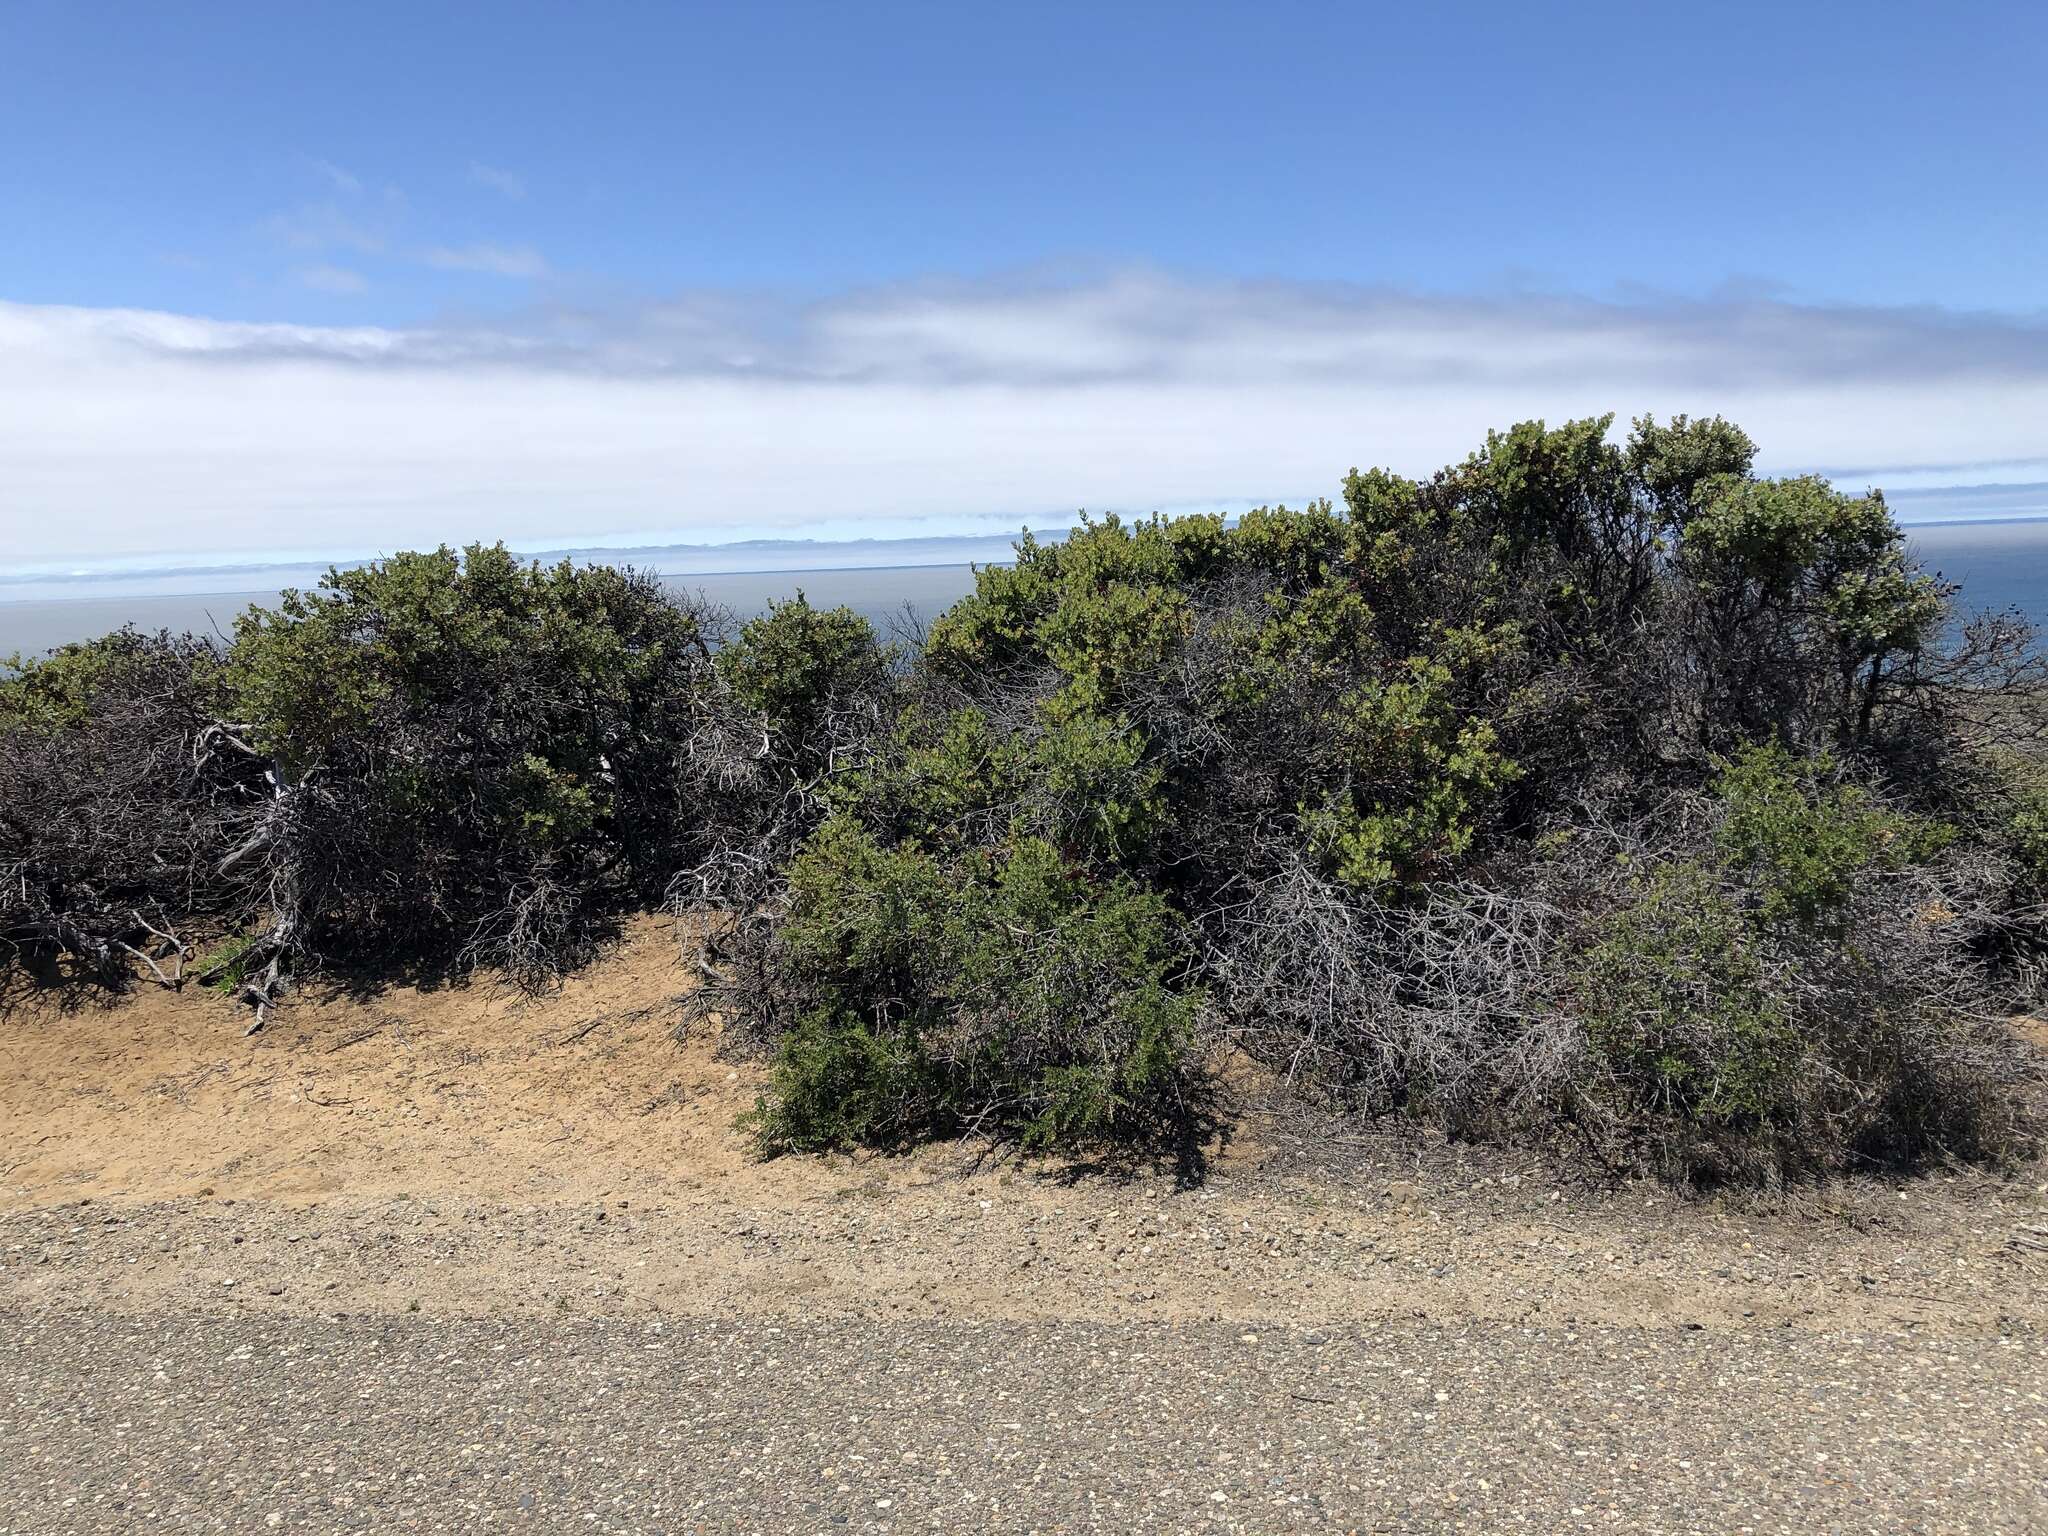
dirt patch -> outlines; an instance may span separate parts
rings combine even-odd
[[[613,1194],[646,1198],[753,1169],[731,1124],[757,1091],[753,1076],[715,1058],[712,1041],[673,1042],[674,998],[683,986],[667,927],[647,919],[614,951],[552,996],[535,1000],[492,986],[390,987],[366,998],[317,991],[294,995],[262,1034],[243,1040],[246,1011],[203,990],[139,990],[116,1005],[61,1013],[25,1009],[0,1024],[8,1061],[0,1105],[9,1123],[31,1129],[0,1167],[0,1210],[64,1193],[147,1202],[199,1194],[289,1202],[405,1193],[573,1201]]]
[[[1776,1200],[1687,1201],[1658,1186],[1571,1187],[1534,1159],[1300,1116],[1242,1120],[1202,1186],[1184,1188],[1169,1169],[1080,1170],[943,1145],[908,1157],[754,1158],[732,1122],[759,1090],[759,1069],[719,1059],[709,1039],[673,1040],[671,1000],[683,985],[667,929],[650,920],[556,996],[534,1001],[487,987],[391,987],[368,997],[299,994],[263,1034],[243,1040],[241,1012],[204,992],[140,992],[108,1009],[19,1011],[1,1022],[0,1305],[459,1313],[575,1312],[1032,1318],[1205,1318],[1308,1323],[1379,1318],[1684,1327],[2031,1333],[2048,1324],[2048,1177],[2041,1168],[1838,1185]]]

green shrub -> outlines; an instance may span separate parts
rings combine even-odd
[[[689,790],[679,754],[707,694],[711,651],[697,614],[671,600],[652,579],[626,570],[522,564],[499,545],[396,556],[377,565],[330,573],[316,593],[286,592],[275,610],[254,609],[239,619],[224,673],[233,713],[254,724],[254,745],[274,762],[283,793],[265,854],[292,906],[277,916],[278,935],[304,953],[395,953],[494,965],[537,985],[586,948],[588,932],[610,906],[660,893],[689,841]]]
[[[1184,941],[1163,899],[1122,879],[1099,885],[1042,839],[1022,835],[1001,850],[940,860],[913,844],[886,849],[848,819],[827,822],[791,867],[791,908],[778,936],[775,964],[796,1017],[777,1050],[770,1093],[754,1121],[765,1145],[801,1148],[853,1141],[883,1144],[975,1126],[1012,1134],[1033,1145],[1075,1144],[1173,1123],[1180,1114],[1201,996],[1178,985],[1187,963]]]
[[[221,868],[263,792],[257,764],[225,744],[231,734],[217,728],[219,658],[204,640],[127,631],[61,649],[0,682],[0,985],[10,980],[18,963],[33,975],[124,987],[152,951],[168,959],[174,932],[236,916],[247,904],[237,882]]]
[[[1948,627],[1950,592],[1915,568],[1882,497],[1753,475],[1754,445],[1725,421],[1595,419],[1492,432],[1478,452],[1426,479],[1354,470],[1336,502],[1221,516],[1086,519],[1063,543],[1026,539],[908,654],[848,610],[779,603],[719,648],[709,620],[634,572],[525,565],[497,546],[395,556],[243,617],[231,649],[121,635],[63,652],[0,681],[0,939],[9,953],[70,953],[111,978],[179,912],[250,936],[229,973],[260,1006],[286,967],[346,953],[367,962],[490,965],[537,986],[587,953],[611,912],[666,897],[704,974],[682,1009],[775,1061],[755,1127],[767,1146],[877,1145],[979,1129],[1042,1145],[1185,1137],[1219,1049],[1240,1045],[1295,1087],[1480,1133],[1547,1127],[1574,1111],[1616,1160],[1752,1177],[1997,1147],[2003,1058],[1981,1021],[2020,1003],[2048,897],[2048,795],[2038,765],[2048,665],[2012,620]]]
[[[1742,909],[1706,867],[1683,861],[1661,867],[1645,878],[1586,953],[1580,1009],[1589,1043],[1629,1100],[1628,1111],[1711,1133],[1768,1133],[1797,1118],[1811,1088],[1811,1071],[1783,979],[1764,962],[1757,935]]]
[[[97,705],[148,689],[165,656],[174,654],[185,676],[180,680],[200,695],[212,687],[217,669],[213,652],[201,643],[175,640],[168,635],[146,636],[129,627],[95,639],[65,644],[40,657],[11,656],[0,661],[0,737],[16,730],[31,730],[47,735],[88,724]]]
[[[1952,828],[1896,811],[1841,774],[1827,755],[1801,761],[1775,743],[1743,751],[1717,777],[1708,842],[1696,857],[1661,858],[1633,878],[1568,968],[1572,1011],[1585,1027],[1590,1060],[1581,1087],[1609,1123],[1618,1157],[1646,1159],[1680,1179],[1783,1178],[1865,1162],[2001,1153],[2014,1143],[2016,1112],[1996,1086],[2013,1053],[1986,1015],[1990,992],[1969,930],[1954,914],[1959,885],[1971,871],[1951,867]]]
[[[2025,890],[2048,896],[2048,787],[2041,787],[2030,794],[2026,805],[2013,813],[2009,823],[2011,844],[2021,869]]]
[[[1818,480],[1756,480],[1750,439],[1722,420],[1638,421],[1620,442],[1599,418],[1490,434],[1481,452],[1425,481],[1372,470],[1347,477],[1342,503],[1215,517],[1086,520],[1064,543],[1022,542],[1015,567],[985,570],[908,667],[892,727],[831,791],[836,820],[798,859],[752,934],[756,990],[740,1002],[783,1051],[763,1123],[789,1144],[907,1137],[978,1125],[1041,1139],[1163,1124],[1129,1112],[1161,1081],[1186,1103],[1219,1024],[1291,1079],[1474,1127],[1503,1127],[1576,1101],[1612,1118],[1621,1150],[1675,1169],[1764,1174],[1836,1165],[1857,1146],[1960,1146],[1939,1105],[1965,1106],[1984,1075],[1961,1003],[1989,974],[1958,911],[1994,911],[1944,788],[1964,734],[1950,687],[1927,663],[1946,595],[1911,567],[1882,498],[1841,496]],[[1058,916],[1013,910],[1015,873],[1059,861]],[[1146,945],[1106,949],[1101,932],[1143,909]],[[1048,993],[1034,945],[1087,985]],[[2005,835],[2023,853],[2033,813],[2021,805]]]
[[[1729,867],[1754,882],[1763,921],[1839,932],[1848,900],[1860,878],[1932,860],[1954,839],[1955,829],[1882,806],[1858,784],[1837,781],[1838,765],[1827,753],[1800,761],[1776,742],[1744,748],[1721,768],[1715,788],[1725,810],[1717,835],[1718,849]]]
[[[1501,790],[1519,776],[1519,767],[1502,753],[1496,726],[1457,707],[1453,670],[1443,662],[1411,657],[1404,676],[1347,690],[1338,707],[1344,717],[1338,729],[1350,757],[1345,786],[1305,819],[1309,836],[1344,882],[1383,896],[1402,885],[1457,871],[1471,853]]]
[[[946,1128],[941,1110],[948,1100],[948,1086],[914,1041],[902,1034],[871,1029],[863,1020],[821,1009],[803,1018],[782,1041],[771,1064],[769,1091],[741,1121],[763,1151],[820,1151],[860,1144],[894,1145],[908,1138]]]
[[[832,746],[846,735],[844,724],[833,717],[854,712],[863,728],[873,724],[873,706],[885,690],[893,655],[879,643],[870,623],[847,608],[816,610],[800,592],[793,600],[771,604],[769,611],[745,624],[734,641],[719,653],[716,668],[737,702],[763,721],[801,772],[814,772],[826,763]]]
[[[2006,748],[1983,754],[1973,787],[1986,814],[1988,839],[2012,863],[2014,874],[2014,906],[2048,900],[2048,763]]]

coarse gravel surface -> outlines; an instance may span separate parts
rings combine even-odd
[[[0,1532],[534,1530],[619,1532],[1218,1531],[2037,1532],[2048,1528],[2048,1377],[2035,1342],[1601,1328],[1557,1331],[1494,1325],[1245,1330],[1234,1325],[918,1322],[751,1323],[112,1315],[82,1311],[0,1317]]]
[[[252,1040],[232,1007],[195,990],[18,1006],[0,1028],[0,1536],[101,1531],[983,1531],[2048,1533],[2048,1163],[1854,1179],[1766,1194],[1684,1195],[1650,1181],[1585,1177],[1527,1147],[1475,1147],[1248,1095],[1202,1168],[1062,1165],[959,1144],[904,1155],[756,1160],[733,1126],[761,1079],[706,1038],[672,1039],[673,936],[648,923],[547,999],[442,984],[298,995]]]

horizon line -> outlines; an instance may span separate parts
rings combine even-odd
[[[756,538],[712,544],[674,543],[569,545],[551,543],[530,548],[505,545],[515,557],[540,563],[545,557],[618,556],[679,550],[711,552],[780,549],[825,550],[943,544],[1002,544],[1013,550],[1026,534],[1042,541],[1065,540],[1077,526],[1040,532],[1026,528],[1010,533],[870,537],[849,539]],[[450,546],[443,544],[362,555],[265,559],[246,562],[29,573],[0,569],[0,587],[102,585],[208,577],[255,576],[264,572],[356,569],[409,553]],[[1005,560],[939,559],[847,564],[766,565],[666,572],[655,566],[642,567],[671,582],[698,577],[792,575],[854,571],[904,571],[1011,563]],[[1916,520],[1894,519],[1902,530],[2006,526],[2048,522],[2048,511],[2005,516]],[[0,595],[0,604],[104,600],[101,594],[59,594]],[[237,596],[271,589],[239,586],[145,595],[194,597]],[[632,564],[624,560],[584,559],[584,565]],[[1105,513],[1116,516],[1146,516],[1151,514]]]

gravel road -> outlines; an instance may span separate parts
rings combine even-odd
[[[2036,1532],[2048,1530],[2048,1371],[2031,1336],[1929,1339],[1800,1332],[1387,1324],[1323,1330],[1207,1324],[526,1320],[190,1314],[122,1316],[89,1308],[0,1312],[0,1532],[538,1530],[611,1532],[1054,1531]]]
[[[1530,1148],[1465,1146],[1320,1121],[1304,1107],[1244,1121],[1196,1189],[1158,1168],[1075,1169],[946,1144],[907,1157],[755,1160],[731,1127],[760,1084],[703,1039],[670,1039],[673,934],[651,925],[542,1003],[460,988],[301,999],[250,1042],[212,997],[149,990],[106,1008],[10,1018],[0,1115],[0,1536],[66,1532],[1034,1532],[2048,1532],[2048,1164],[1847,1180],[1749,1197],[1557,1177]]]

